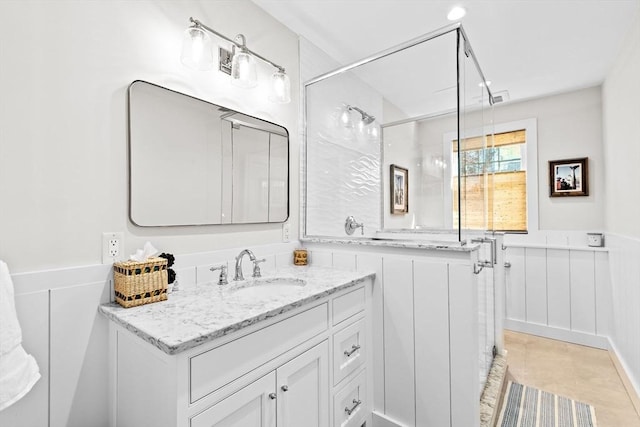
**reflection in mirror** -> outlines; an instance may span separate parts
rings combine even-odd
[[[288,198],[289,162],[288,131],[283,127],[143,81],[135,81],[129,87],[129,156],[130,178],[130,218],[133,223],[140,226],[166,226],[280,222],[287,221],[289,208]]]

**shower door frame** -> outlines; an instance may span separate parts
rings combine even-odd
[[[459,52],[462,45],[466,55],[471,57],[480,76],[485,85],[490,105],[494,103],[490,88],[486,85],[487,81],[478,62],[462,24],[458,22],[435,30],[355,62],[320,75],[304,83],[303,92],[303,137],[304,143],[301,151],[302,163],[300,175],[301,180],[300,231],[301,238],[322,237],[337,237],[335,236],[320,236],[307,234],[307,178],[308,165],[307,100],[307,91],[310,86],[331,77],[336,76],[366,64],[391,55],[452,32],[456,32],[456,82],[457,97],[456,116],[458,136],[460,133],[461,98],[460,87],[461,69]],[[464,245],[467,241],[462,239],[461,216],[459,212],[457,233],[458,241]],[[380,212],[380,224],[384,225],[384,202],[381,194],[379,206]],[[384,172],[381,167],[380,174],[380,183],[384,182]],[[383,144],[381,143],[380,159],[383,159]],[[431,117],[443,114],[448,114],[452,111],[435,114]],[[460,197],[460,190],[457,195]],[[450,231],[455,232],[456,228]],[[458,208],[460,212],[460,202]]]

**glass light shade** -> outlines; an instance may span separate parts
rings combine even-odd
[[[375,121],[373,123],[369,125],[369,127],[367,131],[368,134],[371,139],[377,139],[379,134],[378,126]]]
[[[353,121],[351,116],[351,112],[348,105],[347,107],[346,105],[341,109],[340,113],[339,120],[342,125],[346,128],[353,128]]]
[[[236,86],[244,88],[252,88],[257,86],[257,74],[255,58],[247,52],[240,49],[233,54],[231,76],[231,82]]]
[[[181,59],[182,63],[188,67],[199,70],[209,70],[213,68],[213,58],[212,41],[208,34],[200,28],[196,27],[190,27],[184,32]]]
[[[269,100],[274,103],[285,104],[291,102],[290,93],[290,80],[288,76],[284,71],[276,70],[271,77],[271,92],[269,96]]]

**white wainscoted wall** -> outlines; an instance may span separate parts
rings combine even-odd
[[[640,157],[640,87],[638,77],[640,73],[640,15],[639,13],[620,50],[616,62],[611,69],[602,87],[605,173],[605,216],[612,282],[614,315],[613,346],[630,379],[629,387],[635,387],[636,409],[640,414],[640,313],[638,309],[640,301],[640,188],[640,169],[637,164]]]
[[[638,413],[640,413],[640,276],[640,238],[634,238],[608,232],[607,236],[612,284],[612,301],[613,313],[610,338],[611,348],[617,358],[614,362],[624,369],[627,378],[623,377]]]
[[[611,329],[612,309],[608,249],[583,246],[569,246],[538,244],[509,244],[506,249],[505,260],[511,265],[506,270],[506,313],[505,328],[601,348],[608,348],[608,339]]]
[[[0,426],[23,427],[45,426],[54,427],[99,427],[109,425],[109,383],[108,320],[97,311],[99,305],[113,300],[111,265],[95,265],[83,267],[13,274],[12,279],[15,287],[17,312],[22,329],[25,350],[34,356],[39,365],[42,377],[35,386],[23,399],[0,413]],[[233,271],[234,259],[243,247],[225,250],[184,255],[176,254],[176,268],[180,287],[193,286],[209,286],[217,281],[217,274],[209,271],[210,266],[226,263]],[[262,271],[266,272],[292,263],[292,253],[298,242],[248,247],[259,257],[268,259],[261,267]],[[245,275],[250,275],[251,264],[245,263]]]
[[[477,276],[473,274],[473,264],[478,258],[478,251],[470,252],[376,247],[357,245],[326,244],[305,242],[311,264],[351,270],[375,271],[373,319],[374,341],[372,347],[374,354],[374,425],[394,426],[409,426],[468,427],[479,425],[479,380],[478,295]]]
[[[505,259],[511,266],[506,269],[505,308],[505,328],[608,350],[638,411],[640,412],[640,311],[638,307],[640,294],[640,240],[612,233],[604,233],[605,246],[601,248],[588,247],[586,243],[586,231],[556,232],[546,231],[527,236],[506,236]]]

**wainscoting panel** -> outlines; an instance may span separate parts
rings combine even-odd
[[[406,426],[415,426],[415,369],[414,349],[413,282],[413,270],[412,261],[409,257],[391,256],[385,256],[383,260],[383,281],[385,285],[384,313],[385,361],[385,411]]]
[[[49,356],[49,337],[48,332],[49,304],[49,291],[40,291],[23,294],[15,294],[16,308],[23,335],[23,346],[26,352],[35,358],[39,366],[41,377],[31,390],[25,397],[8,408],[0,412],[0,426],[23,427],[48,426],[49,412],[49,366],[48,362]]]
[[[611,336],[611,344],[623,368],[627,378],[626,384],[631,395],[635,397],[634,402],[636,409],[640,414],[640,311],[638,307],[640,299],[640,239],[617,235],[608,235],[606,243],[610,250],[609,254],[610,260],[612,293],[614,310],[613,315],[613,332]]]
[[[606,250],[598,248],[584,248],[535,245],[531,247],[523,245],[507,247],[506,260],[511,263],[511,268],[507,269],[506,290],[506,316],[505,327],[519,331],[537,334],[580,344],[606,348],[608,344],[606,339],[611,317],[610,284],[608,273],[608,258]]]
[[[505,273],[507,286],[505,295],[507,299],[506,304],[506,318],[525,322],[526,318],[526,298],[525,275],[525,248],[513,247],[515,248],[508,248],[505,260],[510,263],[511,267],[507,268]]]
[[[610,336],[613,330],[612,327],[613,305],[609,259],[609,254],[604,252],[595,252],[595,291],[596,313],[596,334],[600,336]]]
[[[333,267],[341,270],[354,271],[356,270],[356,254],[347,252],[333,252]]]
[[[479,424],[479,355],[478,276],[472,273],[472,264],[477,258],[477,252],[419,250],[383,247],[351,246],[307,242],[306,246],[312,256],[311,264],[347,268],[352,265],[350,255],[355,254],[358,271],[376,271],[373,291],[374,413],[374,425],[413,427],[431,426],[446,427],[474,427]]]
[[[571,279],[571,329],[575,331],[595,335],[596,330],[595,283],[595,272],[594,253],[586,251],[578,251],[570,250],[570,257]]]
[[[479,425],[479,375],[479,353],[473,358],[469,358],[470,348],[479,349],[478,300],[478,286],[469,287],[469,284],[474,282],[473,273],[468,266],[457,264],[450,264],[449,268],[450,352],[451,387],[454,392],[451,399],[451,427],[474,427]]]
[[[108,414],[108,368],[106,356],[108,352],[108,320],[98,312],[97,306],[110,300],[110,285],[103,282],[51,290],[51,297],[51,422],[50,427],[85,427],[90,419],[93,426],[107,426]]]
[[[382,278],[383,274],[382,256],[378,254],[370,253],[357,254],[357,270],[363,272],[374,271],[376,276],[373,282],[372,303],[372,344],[370,347],[373,354],[373,396],[374,400],[373,409],[380,412],[384,413],[384,392],[385,388],[384,375],[384,334],[378,331],[383,331],[384,325],[384,291]]]
[[[449,301],[448,270],[446,264],[415,260],[414,265],[414,297],[413,308],[415,315],[415,334],[418,336],[415,341],[415,356],[417,361],[430,361],[426,363],[416,363],[415,371],[416,393],[416,426],[445,426],[449,424],[451,415],[449,404],[450,395],[449,326]]]
[[[553,327],[571,330],[571,282],[569,250],[546,249],[547,264],[546,277],[548,317],[548,325]]]
[[[526,321],[541,324],[547,324],[547,285],[546,281],[547,261],[545,249],[537,249],[527,248],[525,251],[525,283],[527,284],[525,288],[526,310]]]

